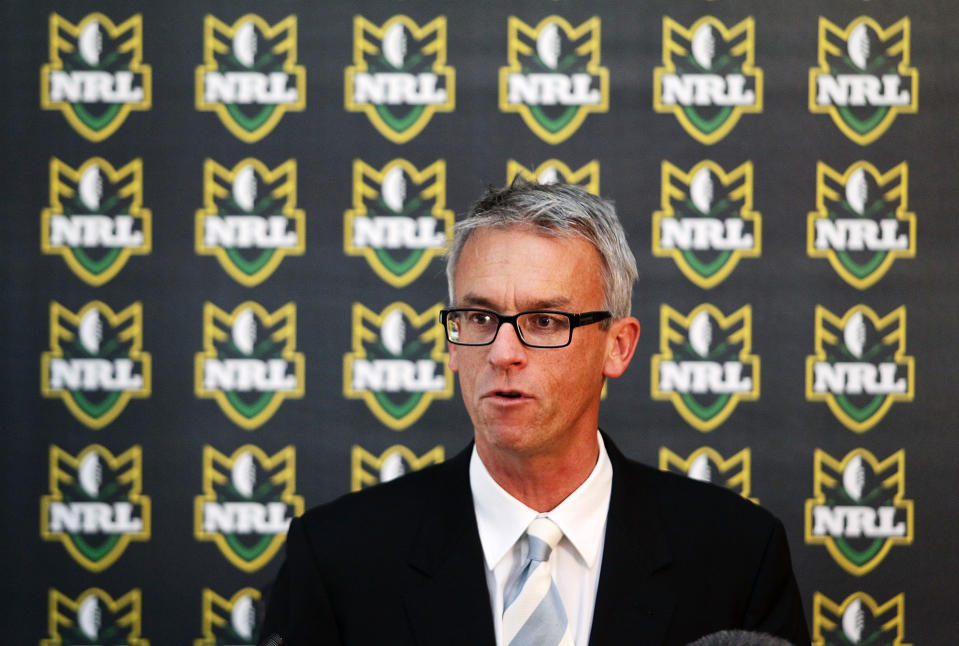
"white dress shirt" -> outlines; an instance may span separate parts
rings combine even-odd
[[[474,445],[470,465],[470,482],[479,534],[486,564],[486,576],[493,614],[494,630],[497,645],[502,646],[502,623],[504,588],[525,562],[527,546],[521,539],[534,518],[541,515],[549,518],[559,526],[564,536],[550,557],[551,571],[564,605],[575,644],[581,646],[588,644],[601,565],[612,480],[612,468],[601,435],[597,432],[599,455],[596,465],[587,479],[553,510],[540,514],[513,497],[495,482],[480,459]]]

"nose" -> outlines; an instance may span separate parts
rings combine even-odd
[[[496,337],[489,347],[488,356],[489,362],[495,366],[506,367],[525,363],[527,355],[527,348],[521,342],[513,325],[506,323],[500,325]]]

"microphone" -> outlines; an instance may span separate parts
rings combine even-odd
[[[259,643],[259,646],[284,646],[286,643],[285,639],[278,634],[274,633],[265,640]]]

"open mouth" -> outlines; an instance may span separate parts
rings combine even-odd
[[[513,391],[496,391],[496,396],[501,397],[513,399],[517,399],[521,397],[521,393]]]

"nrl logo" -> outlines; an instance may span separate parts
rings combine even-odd
[[[296,351],[296,305],[290,302],[272,314],[256,302],[246,301],[229,313],[208,302],[204,306],[203,351],[195,354],[195,395],[202,398],[214,398],[222,410],[234,423],[247,430],[256,429],[272,417],[285,398],[302,398],[304,390],[304,355]]]
[[[379,314],[355,302],[352,309],[353,351],[344,355],[344,396],[351,399],[362,399],[381,423],[394,430],[404,430],[420,418],[434,399],[449,399],[453,392],[453,377],[448,365],[445,334],[439,322],[439,313],[443,306],[439,303],[420,315],[405,303],[397,302],[388,306]]]
[[[446,165],[442,159],[420,171],[404,158],[390,161],[380,172],[358,159],[353,163],[353,208],[344,213],[344,250],[349,256],[363,256],[379,277],[394,287],[405,287],[418,278],[434,258],[442,254],[451,235],[454,213],[446,208]]]
[[[256,646],[259,629],[257,622],[257,610],[261,603],[261,593],[255,588],[247,587],[240,590],[229,599],[223,598],[210,589],[204,588],[203,593],[202,626],[203,638],[194,640],[193,646]]]
[[[689,135],[704,144],[711,145],[723,139],[738,122],[742,114],[763,112],[763,71],[755,65],[755,24],[751,16],[729,29],[715,17],[706,16],[699,19],[688,30],[667,16],[663,20],[663,67],[654,68],[654,110],[661,113],[673,113]]]
[[[289,160],[272,170],[257,159],[247,157],[229,170],[208,158],[204,164],[204,208],[197,211],[195,222],[196,253],[203,255],[214,255],[230,276],[246,287],[258,285],[268,278],[287,255],[302,255],[305,248],[305,214],[297,205],[296,160]]]
[[[751,162],[746,162],[728,174],[715,162],[707,160],[696,164],[688,174],[668,162],[662,162],[661,210],[654,213],[652,241],[654,254],[658,257],[672,257],[685,276],[700,287],[710,289],[725,280],[743,257],[759,257],[761,253],[762,216],[753,210],[753,168]]]
[[[843,30],[823,17],[819,19],[818,66],[809,70],[809,108],[812,113],[829,114],[835,124],[851,140],[861,145],[870,144],[887,131],[898,113],[915,113],[918,108],[918,71],[910,65],[910,20],[903,18],[884,31],[872,17],[859,16]]]
[[[306,69],[297,63],[297,21],[295,16],[290,16],[272,26],[256,14],[245,14],[230,26],[209,14],[204,19],[204,64],[196,68],[195,76],[196,94],[196,109],[200,111],[214,111],[231,133],[248,144],[258,141],[270,133],[287,111],[304,111],[306,103]]]
[[[353,64],[345,69],[345,110],[352,112],[363,112],[382,135],[396,144],[406,143],[418,135],[436,112],[452,112],[455,107],[455,68],[446,65],[447,51],[447,27],[445,15],[438,17],[421,27],[406,15],[395,15],[379,27],[361,16],[354,17]]]
[[[512,15],[508,21],[508,66],[500,68],[499,83],[499,108],[504,113],[519,113],[525,123],[535,134],[548,143],[557,144],[567,139],[576,132],[590,112],[604,113],[608,111],[609,95],[609,70],[600,65],[601,21],[596,16],[575,28],[561,16],[551,15],[532,27]]]
[[[807,251],[811,258],[827,258],[832,266],[847,283],[861,290],[870,287],[886,274],[896,258],[911,258],[915,256],[916,238],[916,215],[908,211],[908,168],[905,161],[883,175],[869,162],[861,161],[854,164],[841,174],[822,162],[817,163],[817,211],[808,215]]]
[[[354,444],[352,449],[351,462],[351,491],[358,491],[364,488],[392,480],[413,471],[417,471],[433,464],[438,464],[444,461],[445,457],[444,447],[438,445],[421,456],[417,456],[413,451],[403,445],[395,445],[388,448],[378,456],[371,454],[361,447]]]
[[[520,163],[512,159],[507,161],[507,176],[506,183],[511,184],[517,176],[529,181],[544,184],[564,183],[578,186],[595,195],[599,195],[599,180],[600,166],[598,160],[594,160],[575,171],[562,161],[554,158],[546,161],[533,169],[527,168]]]
[[[69,597],[54,589],[50,589],[48,617],[49,637],[40,641],[40,646],[149,646],[149,640],[141,638],[142,614],[141,590],[135,589],[115,600],[105,591],[99,588],[91,588],[86,590],[75,599]]]
[[[850,430],[861,433],[870,429],[882,419],[895,401],[912,401],[914,394],[914,358],[905,355],[906,327],[906,310],[903,305],[881,319],[866,305],[857,305],[840,318],[821,306],[816,306],[815,339],[815,355],[808,356],[806,362],[806,400],[811,401],[825,401],[835,416]]]
[[[49,62],[41,67],[41,107],[45,110],[60,110],[74,129],[89,141],[100,142],[111,136],[125,121],[131,110],[149,110],[151,106],[152,71],[150,66],[142,64],[142,16],[136,14],[118,26],[102,13],[88,14],[76,26],[53,12],[49,25]]]
[[[50,206],[41,212],[41,245],[43,253],[61,255],[74,273],[91,286],[100,286],[112,279],[124,266],[132,254],[150,254],[152,235],[150,210],[142,207],[142,161],[138,158],[118,170],[102,158],[94,157],[75,169],[54,157],[50,163]]]
[[[913,539],[913,501],[904,499],[905,477],[905,452],[901,449],[881,463],[866,449],[855,449],[839,462],[818,448],[815,453],[814,480],[814,498],[805,500],[805,543],[811,545],[825,545],[830,554],[842,568],[851,574],[861,576],[875,569],[886,556],[893,545],[910,545]]]
[[[255,445],[244,445],[229,456],[220,453],[210,446],[205,446],[203,456],[203,495],[196,497],[194,507],[195,539],[203,541],[214,541],[221,552],[234,566],[246,572],[256,571],[268,563],[283,545],[291,519],[304,512],[303,496],[295,495],[295,449],[290,445],[271,457]]]
[[[660,353],[653,356],[651,364],[651,389],[653,399],[672,401],[680,415],[696,429],[705,432],[711,431],[726,420],[741,400],[753,401],[759,398],[760,358],[751,354],[751,308],[748,304],[726,318],[714,305],[701,304],[686,317],[666,305],[660,307]]]
[[[837,604],[823,594],[816,592],[813,601],[813,625],[812,646],[843,646],[863,644],[879,644],[891,646],[912,646],[903,642],[904,636],[904,594],[900,593],[884,604],[880,605],[869,595],[863,592],[857,592],[849,596],[841,603]]]
[[[83,424],[93,429],[100,429],[112,422],[123,410],[130,399],[149,397],[151,390],[151,354],[142,351],[142,305],[138,302],[117,313],[100,301],[92,301],[75,313],[53,301],[50,307],[50,350],[43,353],[41,359],[41,389],[44,397],[61,398],[71,413]]]
[[[751,496],[751,452],[749,448],[743,449],[728,459],[724,459],[718,452],[709,447],[703,447],[696,450],[685,459],[662,446],[659,453],[659,470],[684,475],[693,479],[722,486],[755,503],[760,502]]]
[[[112,565],[123,553],[131,540],[146,541],[150,538],[151,498],[142,494],[142,451],[138,445],[115,457],[102,445],[91,445],[74,457],[54,445],[50,450],[50,494],[41,497],[41,535],[44,540],[61,542],[73,559],[89,571],[100,572]]]

